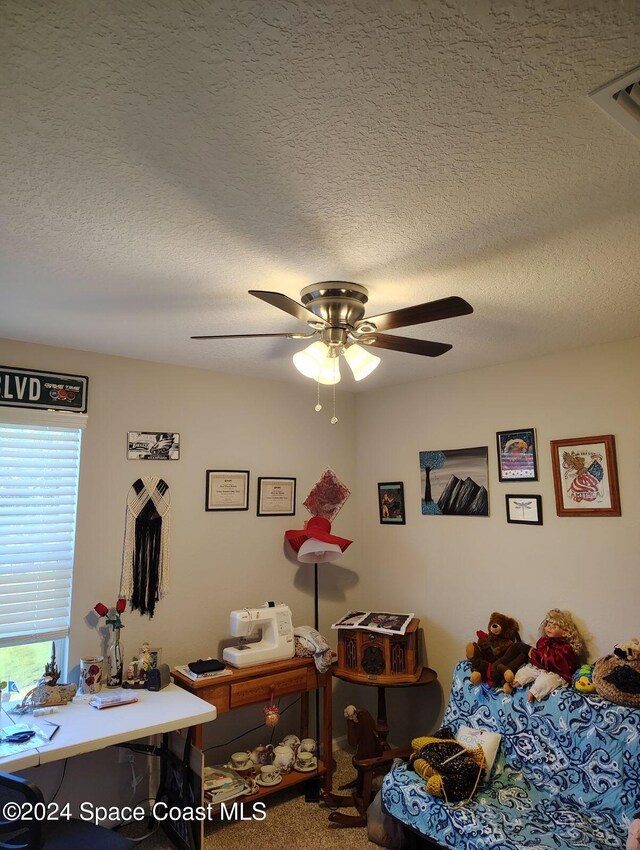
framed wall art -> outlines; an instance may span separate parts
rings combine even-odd
[[[589,437],[558,440],[551,440],[551,448],[556,507],[558,516],[621,516],[621,511],[616,461],[615,440],[613,434]]]
[[[127,459],[142,460],[178,460],[180,456],[180,434],[173,432],[127,432]]]
[[[296,478],[274,477],[276,478],[258,477],[257,516],[291,516],[295,514]]]
[[[499,480],[503,482],[512,481],[538,481],[535,432],[533,428],[497,432],[497,447]]]
[[[488,446],[461,449],[420,451],[419,456],[422,494],[421,511],[423,515],[452,515],[489,516],[488,491]]]
[[[508,494],[505,496],[506,502],[507,523],[513,523],[539,525],[543,525],[542,514],[542,499],[540,495],[520,495]]]
[[[380,521],[381,524],[391,524],[396,525],[405,524],[405,504],[404,497],[403,482],[392,482],[390,483],[378,483],[378,501]]]
[[[206,487],[205,510],[210,511],[223,511],[248,510],[250,472],[245,470],[206,470]]]

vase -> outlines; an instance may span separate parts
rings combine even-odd
[[[101,690],[103,666],[103,656],[96,656],[94,657],[85,657],[80,660],[80,675],[78,693],[84,695],[97,693]]]
[[[109,688],[117,688],[122,686],[123,676],[123,653],[122,646],[120,642],[120,630],[115,628],[107,650],[107,673],[106,686]]]

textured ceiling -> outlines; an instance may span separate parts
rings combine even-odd
[[[596,107],[587,94],[640,63],[640,19],[636,0],[551,0],[487,2],[386,1],[186,0],[4,0],[0,5],[0,164],[2,175],[0,238],[0,336],[303,383],[289,357],[305,344],[282,340],[191,342],[191,334],[304,331],[298,321],[247,294],[248,289],[278,290],[298,300],[300,288],[322,279],[349,279],[369,287],[368,315],[452,295],[462,296],[476,308],[472,315],[397,331],[403,335],[454,343],[454,350],[437,359],[385,351],[381,367],[360,386],[346,375],[341,388],[364,389],[640,335],[640,143]]]

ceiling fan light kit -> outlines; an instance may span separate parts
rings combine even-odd
[[[371,374],[380,363],[381,359],[366,350],[356,343],[352,343],[344,348],[344,356],[352,371],[355,380],[359,381]]]
[[[340,381],[339,357],[343,353],[356,381],[360,381],[371,373],[380,363],[380,358],[363,349],[363,345],[431,357],[440,356],[452,348],[450,344],[385,334],[383,331],[450,318],[472,313],[474,309],[463,298],[453,296],[364,318],[365,306],[368,300],[368,291],[363,285],[345,281],[324,281],[307,286],[302,290],[299,303],[279,292],[250,290],[250,294],[282,310],[307,325],[311,331],[303,334],[299,332],[264,334],[233,334],[191,337],[197,339],[284,337],[297,340],[317,338],[311,345],[293,355],[293,363],[300,373],[322,384],[334,386]],[[318,401],[316,410],[322,409]]]

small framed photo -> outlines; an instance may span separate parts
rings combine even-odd
[[[295,514],[296,478],[272,477],[258,477],[257,506],[257,516],[291,516]]]
[[[540,495],[516,495],[508,494],[505,496],[506,502],[507,523],[543,525],[542,512],[542,499]]]
[[[180,454],[180,434],[173,432],[127,432],[127,459],[142,460],[179,460]]]
[[[239,511],[248,509],[249,487],[250,472],[245,470],[206,470],[206,488],[205,511]]]
[[[378,483],[378,501],[380,521],[381,524],[399,525],[405,524],[405,502],[404,497],[403,482],[393,482],[389,483]]]
[[[499,478],[500,482],[513,481],[538,481],[535,431],[532,427],[507,431],[497,432],[497,445]]]
[[[613,434],[589,437],[558,440],[551,440],[552,463],[557,516],[621,516],[621,510],[616,462],[615,439]]]

